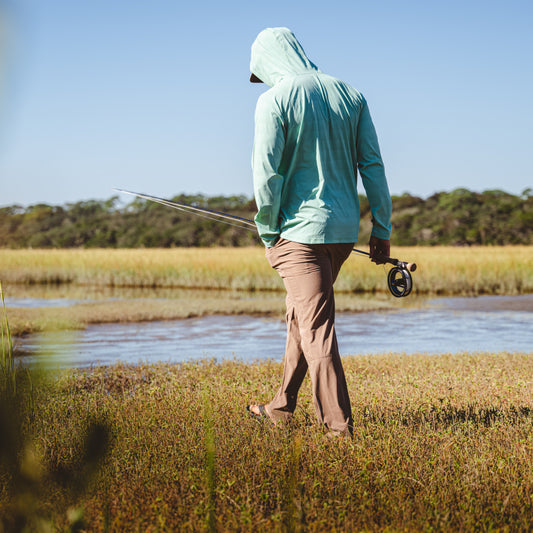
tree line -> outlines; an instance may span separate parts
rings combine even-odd
[[[255,233],[193,215],[189,212],[173,209],[138,198],[126,205],[121,204],[118,195],[104,201],[88,200],[59,206],[40,204],[25,207],[14,205],[0,208],[0,248],[50,248],[93,247],[132,248],[137,247],[246,246],[261,243]],[[448,192],[439,192],[425,199],[408,194],[393,196],[392,241],[394,245],[482,245],[533,244],[533,191],[529,188],[520,195],[513,195],[500,190],[490,190],[480,193],[461,188]],[[244,196],[223,196],[185,195],[174,196],[175,201],[225,212],[252,219],[256,211],[255,201]],[[367,198],[360,194],[361,218],[359,243],[367,242],[371,229],[371,216]]]

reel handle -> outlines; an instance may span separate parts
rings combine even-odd
[[[417,264],[415,263],[410,263],[399,261],[398,260],[389,258],[390,260],[386,261],[394,265],[407,270],[410,272],[414,272],[417,268]]]
[[[386,257],[381,257],[385,262],[406,270],[410,272],[416,271],[417,267],[417,263],[410,263],[401,261],[397,259],[384,256]],[[370,253],[355,248],[354,247],[352,251],[363,255],[370,256]]]

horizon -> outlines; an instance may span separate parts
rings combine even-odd
[[[135,202],[144,198],[132,198],[130,202],[126,201],[125,196],[121,191],[116,191],[116,193],[104,198],[86,198],[60,203],[38,202],[26,204],[17,203],[6,205],[0,205],[0,209],[13,208],[21,208],[25,210],[38,206],[43,205],[51,207],[66,207],[80,203],[85,203],[94,202],[105,203],[117,197],[122,207],[128,206]],[[530,187],[525,189],[520,193],[516,194],[502,189],[487,189],[482,191],[478,191],[466,188],[459,187],[451,190],[444,190],[436,191],[427,196],[413,194],[406,192],[399,194],[391,194],[391,199],[399,198],[407,196],[420,199],[425,202],[430,198],[437,195],[445,194],[449,194],[459,190],[465,190],[471,193],[481,195],[492,192],[500,192],[518,198],[525,199],[525,196],[529,197],[533,196],[533,191]],[[167,196],[166,199],[170,200],[177,197],[184,196],[200,196],[208,200],[217,198],[243,197],[247,201],[254,200],[253,194],[249,195],[242,193],[219,195],[215,194],[211,195],[199,192],[195,193],[191,192],[178,192]],[[150,193],[145,191],[139,191],[134,194],[144,194],[150,196]],[[366,197],[365,191],[361,190],[358,195]],[[127,191],[132,194],[135,191]],[[147,198],[143,200],[149,201]]]

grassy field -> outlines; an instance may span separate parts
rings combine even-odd
[[[304,381],[295,420],[292,427],[271,427],[247,418],[244,408],[247,402],[268,401],[279,383],[282,365],[202,362],[182,365],[118,366],[73,372],[53,380],[33,375],[31,390],[25,373],[21,374],[17,398],[0,401],[0,424],[10,439],[3,439],[0,498],[4,532],[26,523],[34,531],[393,531],[530,531],[533,520],[533,354],[491,354],[350,356],[344,359],[355,424],[353,440],[327,439],[316,425],[308,381]]]
[[[164,287],[226,289],[253,291],[282,290],[282,284],[278,276],[269,266],[260,247],[248,248],[199,248],[143,249],[9,250],[0,250],[0,280],[7,289],[12,284],[64,284],[109,287]],[[405,261],[416,262],[420,268],[414,274],[414,291],[419,294],[471,295],[484,294],[517,294],[533,292],[533,246],[506,246],[502,247],[433,247],[393,248],[391,255]],[[387,292],[386,281],[387,268],[374,265],[364,256],[353,254],[351,258],[346,262],[337,281],[336,290],[341,292],[364,293]]]

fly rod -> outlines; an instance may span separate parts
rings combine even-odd
[[[114,188],[117,192],[130,195],[176,209],[182,211],[194,214],[198,216],[250,231],[256,232],[257,228],[254,221],[246,218],[207,208],[188,204],[141,193],[134,192],[122,189]],[[388,287],[391,293],[396,297],[405,297],[409,295],[412,289],[412,278],[411,273],[417,269],[416,263],[408,263],[394,258],[383,256],[379,256],[383,261],[393,265],[388,275]],[[370,253],[354,248],[353,252],[370,257]]]

